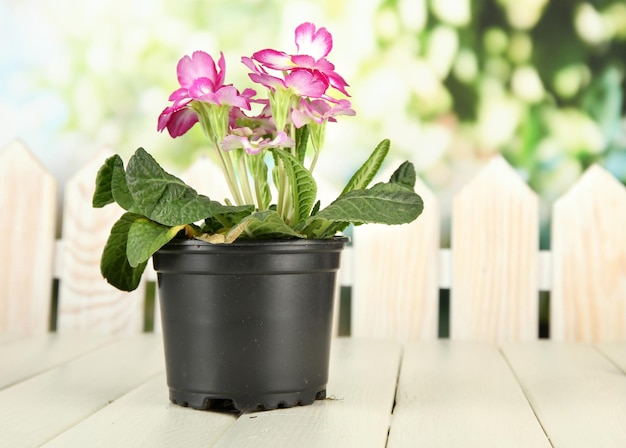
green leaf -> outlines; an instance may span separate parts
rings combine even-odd
[[[293,230],[293,228],[286,224],[279,214],[273,210],[266,210],[252,214],[240,222],[237,226],[244,226],[245,230],[245,236],[252,239],[271,238],[291,238],[296,237],[300,238],[303,236]]]
[[[340,197],[307,221],[307,225],[303,232],[309,236],[322,237],[327,237],[329,232],[335,233],[337,227],[330,225],[334,223],[341,223],[344,228],[349,223],[355,224],[376,223],[393,225],[407,223],[416,219],[421,213],[423,209],[423,203],[420,196],[400,184],[392,183],[380,183],[367,190],[353,190]]]
[[[123,162],[120,158],[119,158],[114,161],[111,183],[111,187],[114,200],[123,208],[128,211],[136,211],[134,208],[135,202],[128,188]]]
[[[226,206],[214,201],[213,204],[213,211],[214,215],[212,217],[205,219],[205,224],[202,230],[209,233],[213,233],[218,231],[223,228],[231,228],[237,224],[246,217],[253,213],[255,209],[253,205],[231,206]]]
[[[336,222],[318,218],[316,215],[315,218],[311,218],[301,224],[296,230],[303,235],[311,239],[323,239],[332,237],[346,228],[351,223],[343,222]]]
[[[134,267],[130,266],[127,256],[127,244],[129,231],[133,223],[138,219],[142,218],[141,216],[133,213],[125,213],[113,226],[103,251],[100,264],[101,272],[104,277],[110,284],[119,289],[125,291],[131,291],[137,288],[139,284],[147,262],[141,263]]]
[[[248,239],[294,238],[302,238],[303,236],[292,229],[275,210],[266,210],[251,214],[232,227],[219,229],[219,231],[213,232],[209,232],[196,236],[196,238],[213,244],[227,244],[231,243],[241,236]]]
[[[142,263],[147,262],[155,252],[174,238],[185,225],[170,227],[161,225],[144,217],[140,217],[133,222],[129,229],[126,253],[128,261],[131,267],[136,267]]]
[[[138,210],[149,219],[166,226],[174,226],[196,222],[213,215],[212,208],[213,203],[208,197],[200,195],[192,188],[176,177],[166,172],[143,148],[139,148],[129,161],[126,173],[128,188]]]
[[[311,212],[311,216],[313,216],[319,212],[321,206],[321,202],[319,200],[314,204],[313,208]]]
[[[367,190],[354,190],[341,197],[317,214],[317,218],[335,221],[348,222],[355,224],[378,223],[391,225],[408,223],[416,219],[421,213],[423,209],[423,203],[421,197],[415,193],[397,184],[387,183],[380,183]]]
[[[112,180],[114,167],[117,160],[123,163],[119,155],[115,155],[106,159],[106,160],[99,170],[96,177],[96,186],[92,201],[92,206],[95,208],[101,208],[115,201],[112,192]]]
[[[306,125],[296,130],[296,156],[298,160],[301,164],[304,164],[307,149],[308,145],[309,133],[309,129],[308,125]]]
[[[413,190],[416,182],[416,174],[415,169],[412,163],[408,161],[404,161],[395,171],[392,175],[389,181],[391,183],[402,185],[409,189]]]
[[[362,190],[368,187],[368,186],[379,170],[383,162],[389,151],[390,145],[390,141],[386,139],[379,143],[370,156],[351,178],[342,192],[340,196],[345,194],[353,190]]]
[[[296,223],[303,221],[308,217],[316,199],[317,191],[317,185],[310,171],[304,167],[302,163],[287,151],[278,149],[273,152],[284,164],[291,188],[292,199],[294,207]]]

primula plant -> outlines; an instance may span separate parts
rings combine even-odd
[[[222,53],[217,62],[207,53],[197,51],[179,61],[177,71],[180,87],[168,98],[172,102],[159,116],[158,131],[167,130],[173,138],[180,137],[198,122],[213,147],[232,197],[221,202],[197,192],[178,178],[168,173],[144,149],[139,148],[125,166],[120,156],[115,155],[106,160],[97,177],[93,205],[99,208],[116,201],[126,211],[113,227],[101,258],[101,271],[109,283],[122,290],[135,290],[148,261],[155,252],[175,237],[193,238],[215,244],[227,244],[239,239],[255,239],[332,238],[351,224],[358,225],[366,223],[402,224],[414,221],[423,209],[422,199],[414,191],[416,175],[411,162],[402,163],[388,181],[370,186],[389,150],[389,140],[383,140],[351,178],[337,199],[323,208],[317,198],[317,186],[313,174],[318,156],[322,151],[326,124],[343,115],[354,115],[347,90],[348,85],[327,58],[332,48],[332,36],[326,29],[305,22],[295,29],[296,55],[267,48],[241,60],[250,71],[249,76],[267,95],[259,98],[253,89],[239,90],[225,80],[225,60]]]

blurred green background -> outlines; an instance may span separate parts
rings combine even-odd
[[[140,145],[171,166],[182,169],[199,155],[209,153],[199,128],[177,141],[156,132],[157,117],[177,85],[175,67],[179,58],[199,48],[215,55],[224,50],[227,61],[227,79],[242,89],[251,84],[240,58],[266,47],[294,51],[293,30],[300,22],[311,21],[330,30],[335,46],[329,58],[348,82],[357,116],[344,118],[329,127],[326,147],[317,172],[339,187],[380,139],[391,138],[394,159],[412,159],[423,178],[442,200],[442,221],[447,224],[451,196],[495,153],[502,153],[541,198],[543,222],[542,246],[548,246],[547,213],[553,200],[564,192],[590,163],[599,163],[626,183],[626,122],[625,118],[626,2],[622,0],[207,0],[109,0],[103,3],[74,0],[0,0],[0,147],[20,137],[61,182],[104,146],[128,156]],[[441,244],[449,244],[445,228]]]

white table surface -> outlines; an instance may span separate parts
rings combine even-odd
[[[194,410],[169,404],[160,334],[118,338],[86,335],[46,335],[22,338],[0,333],[0,447],[289,447],[381,447],[626,447],[626,342],[591,345],[547,341],[508,343],[500,346],[444,340],[412,343],[404,347],[393,342],[341,338],[333,342],[328,398],[310,406],[243,414]]]

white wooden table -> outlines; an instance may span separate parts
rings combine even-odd
[[[328,399],[303,407],[243,414],[197,411],[169,404],[165,379],[160,335],[115,338],[98,336],[49,335],[25,338],[0,334],[0,447],[266,447],[537,447],[626,447],[626,342],[591,345],[542,341],[505,344],[501,346],[447,341],[412,343],[404,348],[393,342],[339,338],[333,345]]]

